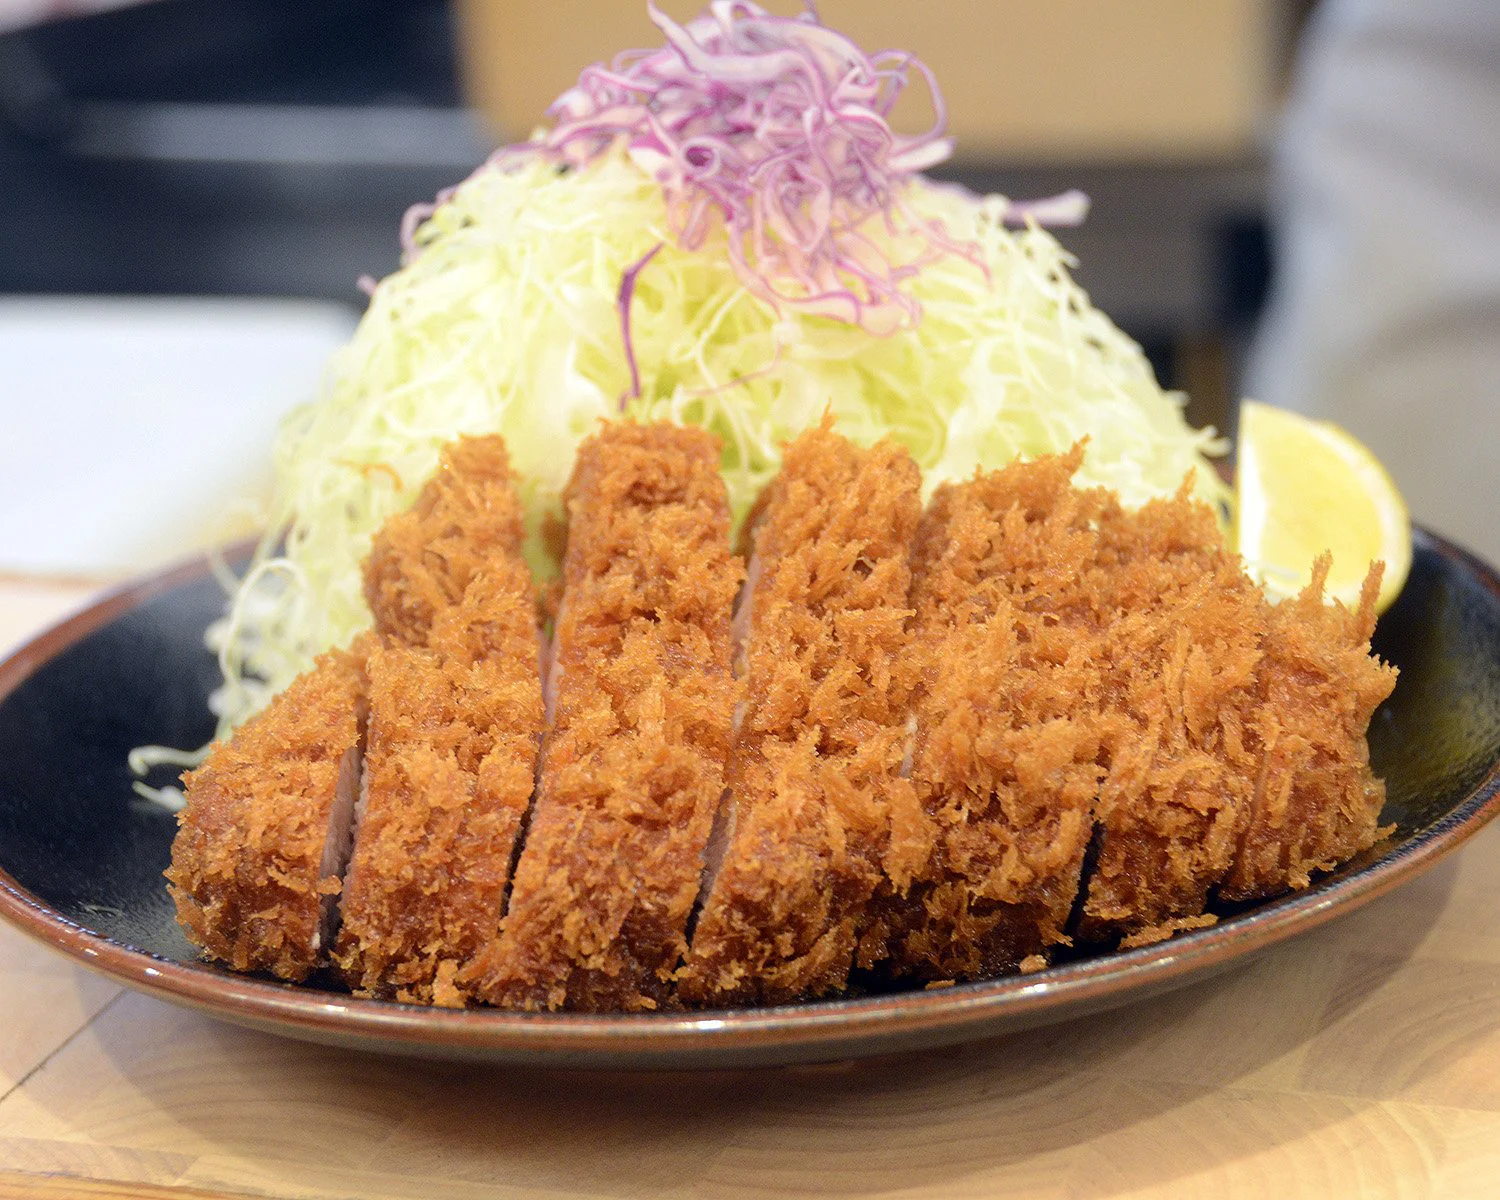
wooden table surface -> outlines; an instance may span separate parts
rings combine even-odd
[[[1229,975],[1135,1007],[999,1040],[923,1054],[813,1068],[694,1075],[560,1074],[395,1060],[316,1047],[240,1029],[118,988],[0,926],[0,1198],[269,1195],[292,1197],[976,1197],[1310,1197],[1491,1197],[1500,1195],[1500,822],[1416,882]],[[87,597],[86,584],[0,579],[0,645],[8,645]]]

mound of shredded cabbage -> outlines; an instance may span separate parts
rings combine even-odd
[[[605,419],[629,416],[703,425],[723,439],[723,472],[737,518],[779,467],[780,447],[832,408],[840,431],[863,444],[889,434],[906,444],[925,471],[926,487],[1090,439],[1080,483],[1107,485],[1131,506],[1174,491],[1190,473],[1202,498],[1218,501],[1222,487],[1203,456],[1221,451],[1212,433],[1187,427],[1178,397],[1161,391],[1139,347],[1091,305],[1069,274],[1070,258],[1051,234],[1032,223],[1018,232],[1005,228],[1006,200],[973,196],[914,176],[905,203],[978,249],[977,260],[953,254],[927,264],[908,284],[921,321],[881,338],[828,316],[773,308],[744,287],[716,233],[694,250],[672,239],[662,187],[616,148],[568,171],[542,161],[482,171],[455,189],[415,233],[420,252],[375,288],[363,323],[331,365],[323,396],[286,419],[276,448],[274,500],[265,541],[211,637],[226,679],[213,701],[224,730],[259,708],[327,647],[345,643],[371,619],[361,593],[360,565],[380,524],[414,500],[445,443],[459,434],[497,431],[505,436],[520,475],[533,535],[528,554],[540,572],[552,570],[538,534],[544,514],[555,511],[579,441]],[[635,277],[627,316],[640,393],[635,396],[617,307],[626,273],[659,246]]]

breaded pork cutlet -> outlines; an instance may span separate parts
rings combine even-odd
[[[699,888],[706,841],[722,794],[737,691],[731,663],[730,617],[744,570],[729,548],[729,509],[715,440],[700,430],[657,425],[609,425],[582,445],[565,497],[568,521],[562,599],[555,627],[553,719],[546,738],[538,795],[499,942],[477,973],[478,992],[491,1003],[526,1009],[642,1010],[671,1003],[670,976],[685,949],[685,927]]]
[[[906,450],[889,441],[861,450],[825,423],[788,445],[780,471],[755,519],[750,577],[754,582],[744,597],[746,695],[733,755],[720,858],[708,866],[709,885],[677,986],[682,1000],[701,1004],[772,1003],[823,994],[846,986],[867,903],[882,883],[902,894],[931,851],[931,835],[909,780],[901,776],[913,675],[905,649],[910,577],[909,549],[921,512],[919,471]]]
[[[1396,674],[1369,654],[1380,572],[1373,568],[1355,608],[1322,602],[1327,560],[1302,596],[1271,606],[1223,546],[1212,514],[1187,492],[1126,512],[1112,492],[1072,487],[1084,451],[1014,465],[939,491],[919,518],[917,468],[892,445],[859,451],[825,425],[795,442],[749,521],[750,571],[729,552],[727,500],[709,435],[666,426],[610,426],[582,447],[566,496],[569,520],[548,695],[541,688],[534,590],[521,556],[522,516],[500,439],[460,440],[412,507],[378,534],[365,581],[377,628],[319,661],[191,773],[168,879],[187,936],[225,964],[300,981],[331,959],[356,992],[414,1002],[602,1011],[783,1001],[843,990],[853,964],[921,980],[983,977],[1044,962],[1048,948],[1077,940],[1139,944],[1212,919],[1204,908],[1294,890],[1374,843],[1384,792],[1371,770],[1365,731]]]
[[[923,667],[911,778],[936,831],[934,853],[907,897],[882,897],[859,954],[865,964],[884,962],[893,973],[931,979],[972,978],[1008,970],[1066,938],[1065,927],[1077,893],[1101,771],[1096,763],[1106,731],[1100,709],[1107,690],[1098,620],[1085,579],[1099,552],[1095,522],[1107,502],[1101,493],[1076,491],[1069,482],[1081,459],[1081,447],[1066,456],[1021,464],[938,489],[919,529],[914,557],[912,651]]]
[[[187,803],[181,814],[167,874],[179,921],[189,938],[210,955],[241,971],[261,970],[298,982],[326,961],[336,901],[348,853],[350,825],[358,784],[364,720],[365,662],[371,639],[361,638],[350,650],[328,652],[229,739],[215,745],[202,766],[183,777]]]
[[[1095,810],[1098,844],[1076,933],[1087,942],[1119,936],[1146,942],[1198,921],[1212,889],[1229,869],[1249,815],[1260,756],[1247,725],[1253,718],[1252,696],[1269,607],[1236,556],[1226,551],[1211,509],[1192,499],[1185,485],[1177,496],[1128,512],[1111,502],[1101,516],[1099,560],[1088,576],[1102,625],[1102,657],[1111,686],[1103,701],[1111,714],[1100,761],[1106,771]]]
[[[412,511],[386,524],[367,564],[367,589],[383,640],[369,655],[370,719],[355,845],[345,882],[334,962],[356,993],[457,1007],[468,999],[461,973],[496,939],[516,840],[532,795],[542,726],[535,597],[522,555],[522,517],[501,438],[467,438],[452,445]]]
[[[1352,610],[1321,598],[1331,561],[1325,556],[1315,566],[1312,581],[1300,596],[1278,603],[1269,616],[1262,663],[1256,679],[1249,729],[1261,755],[1249,817],[1242,832],[1233,864],[1219,888],[1220,898],[1237,901],[1261,898],[1308,885],[1312,871],[1330,869],[1375,843],[1385,786],[1370,770],[1367,730],[1375,709],[1394,689],[1397,671],[1370,655],[1370,643],[1382,570],[1378,563],[1366,577],[1359,604]]]

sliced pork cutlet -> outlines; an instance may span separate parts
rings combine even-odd
[[[1269,607],[1234,555],[1226,551],[1212,511],[1184,491],[1131,512],[1111,503],[1101,515],[1099,560],[1088,576],[1104,631],[1103,659],[1109,684],[1103,703],[1111,716],[1100,762],[1107,770],[1095,809],[1097,847],[1077,928],[1079,939],[1094,942],[1121,936],[1135,945],[1205,921],[1202,914],[1211,890],[1229,870],[1249,815],[1260,757],[1249,727],[1256,707],[1253,691]]]
[[[479,994],[490,1003],[522,1009],[641,1010],[671,1004],[670,977],[686,947],[685,928],[699,888],[704,850],[722,794],[737,692],[731,663],[730,617],[744,570],[729,548],[729,510],[715,440],[700,430],[661,425],[609,425],[582,445],[565,498],[568,517],[563,596],[555,626],[553,719],[547,735],[538,794],[498,944],[475,971]]]
[[[181,812],[167,877],[179,920],[189,939],[213,957],[240,971],[266,971],[286,980],[301,981],[326,960],[349,843],[349,831],[358,785],[365,716],[365,662],[373,639],[361,638],[347,651],[329,652],[226,740],[214,746],[202,766],[184,776],[187,805]]]
[[[341,904],[342,927],[332,958],[356,993],[456,1007],[469,998],[461,975],[496,938],[516,841],[533,793],[542,725],[535,595],[522,554],[522,517],[503,442],[496,437],[462,439],[446,449],[438,472],[409,512],[386,523],[366,566],[366,584],[382,643],[371,653],[369,733],[354,847]]]
[[[1218,889],[1220,898],[1233,901],[1256,899],[1307,886],[1314,871],[1330,869],[1372,845],[1382,834],[1377,827],[1385,796],[1384,785],[1370,769],[1367,730],[1374,711],[1395,687],[1396,671],[1369,652],[1382,568],[1374,566],[1365,580],[1359,604],[1352,611],[1339,602],[1325,603],[1322,596],[1330,564],[1326,556],[1317,563],[1310,585],[1297,597],[1280,602],[1271,611],[1255,686],[1256,710],[1246,734],[1261,752],[1250,812],[1231,867]]]
[[[1108,686],[1098,616],[1085,579],[1099,552],[1095,522],[1108,502],[1102,493],[1075,491],[1069,481],[1081,461],[1081,447],[1068,455],[1019,464],[937,490],[919,529],[914,557],[912,652],[922,667],[911,778],[936,834],[933,854],[907,896],[880,896],[858,953],[861,965],[885,964],[892,973],[934,980],[981,977],[1012,969],[1066,938],[1065,927],[1077,894],[1101,772],[1096,762],[1108,728],[1101,707]]]
[[[754,583],[740,604],[747,611],[746,694],[731,767],[727,818],[688,955],[678,979],[679,997],[694,1004],[776,1003],[841,990],[846,984],[867,905],[882,882],[903,893],[931,850],[931,835],[909,779],[901,777],[914,672],[906,652],[911,544],[921,513],[919,470],[907,452],[889,441],[861,450],[825,424],[792,442],[755,522],[750,576]]]
[[[332,958],[352,989],[361,994],[453,1007],[465,1005],[470,995],[466,972],[496,939],[514,850],[533,792],[542,726],[533,589],[526,565],[517,557],[495,559],[473,577],[460,603],[436,612],[424,647],[391,643],[372,652],[370,662],[370,717],[360,818],[341,906],[342,926]]]
[[[426,483],[410,509],[387,520],[375,536],[364,570],[364,591],[378,633],[389,642],[423,645],[436,613],[459,603],[472,579],[494,561],[517,556],[524,541],[523,511],[517,500],[505,441],[499,435],[477,435],[460,438],[445,447],[434,476]]]

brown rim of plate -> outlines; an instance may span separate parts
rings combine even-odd
[[[1330,885],[1280,897],[1217,924],[1149,946],[1073,961],[1038,972],[937,988],[765,1008],[638,1014],[521,1013],[495,1009],[448,1010],[407,1005],[276,983],[164,959],[106,938],[61,917],[0,869],[0,917],[27,934],[126,986],[250,1025],[293,1027],[304,1036],[366,1040],[398,1048],[565,1056],[573,1066],[590,1058],[664,1060],[699,1050],[708,1056],[814,1046],[833,1058],[876,1044],[920,1041],[924,1033],[943,1031],[942,1041],[961,1041],[967,1028],[979,1036],[1002,1021],[1014,1027],[1042,1022],[1053,1009],[1084,1011],[1164,989],[1180,979],[1233,961],[1365,904],[1411,878],[1462,844],[1500,811],[1500,765],[1497,761],[1465,800],[1432,826],[1413,835],[1382,858]],[[43,664],[83,638],[153,596],[202,577],[209,569],[206,555],[125,585],[38,635],[0,663],[0,703]],[[1415,532],[1443,557],[1461,564],[1500,602],[1500,576],[1482,561],[1446,540],[1418,528]]]

